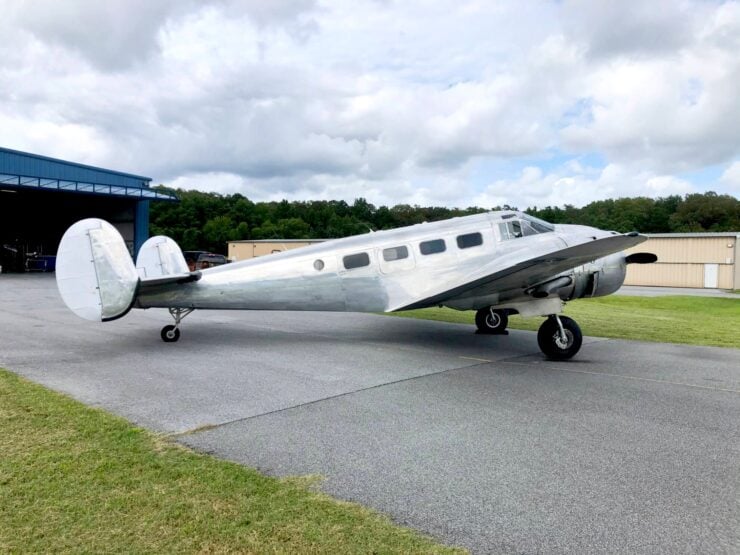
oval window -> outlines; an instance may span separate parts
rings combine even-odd
[[[314,266],[315,270],[319,271],[323,270],[325,266],[323,260],[319,259],[318,259],[313,263],[313,268]]]

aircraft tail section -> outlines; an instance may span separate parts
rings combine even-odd
[[[133,305],[140,284],[139,276],[123,239],[119,232],[108,222],[94,218],[78,221],[66,231],[61,241],[57,252],[56,273],[57,285],[62,298],[69,309],[82,318],[93,321],[110,321],[125,315]]]

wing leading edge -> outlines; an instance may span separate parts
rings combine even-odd
[[[480,270],[463,283],[452,287],[447,287],[432,295],[403,306],[391,308],[389,312],[415,309],[436,306],[450,300],[476,296],[483,296],[506,290],[530,287],[560,273],[608,255],[615,253],[644,242],[647,238],[636,233],[616,235],[591,241],[517,262],[506,268],[501,269],[501,260],[493,260],[480,268]]]

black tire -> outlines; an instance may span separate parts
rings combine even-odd
[[[161,337],[164,342],[175,342],[179,340],[180,336],[180,329],[173,325],[167,325],[162,328],[161,333]]]
[[[537,337],[539,347],[546,356],[548,358],[552,360],[567,360],[573,357],[580,350],[582,343],[582,333],[577,323],[570,318],[564,316],[560,316],[560,320],[562,324],[568,340],[567,345],[562,345],[559,327],[555,318],[551,316],[540,326]]]
[[[475,321],[477,328],[480,333],[491,334],[499,334],[504,332],[508,325],[508,313],[504,310],[494,310],[492,314],[490,308],[486,307],[476,311]]]

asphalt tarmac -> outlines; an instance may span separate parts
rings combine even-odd
[[[534,333],[513,331],[507,336],[476,336],[471,326],[372,315],[312,313],[196,312],[184,321],[179,343],[163,344],[158,329],[171,321],[165,310],[134,311],[122,320],[104,324],[84,322],[65,310],[50,276],[0,274],[0,365],[158,432],[171,433],[192,447],[258,468],[271,475],[320,474],[327,493],[378,509],[397,521],[478,553],[708,553],[740,553],[740,350],[697,347],[587,338],[579,355],[569,363],[547,362],[540,356]]]

